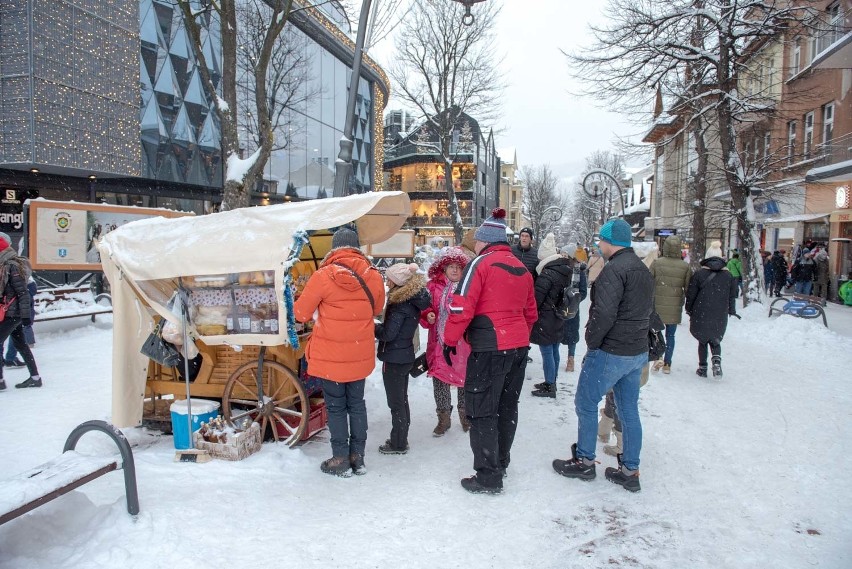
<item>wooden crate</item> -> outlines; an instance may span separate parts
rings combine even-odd
[[[247,430],[233,435],[227,443],[214,443],[203,440],[198,431],[193,434],[196,449],[205,450],[212,456],[223,460],[234,461],[241,460],[259,451],[262,445],[262,437],[259,424],[255,421]]]

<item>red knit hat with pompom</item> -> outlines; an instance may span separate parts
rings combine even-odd
[[[458,247],[448,247],[442,251],[429,268],[428,275],[430,279],[435,279],[445,271],[446,267],[452,264],[458,264],[463,269],[469,261],[469,259],[462,249]]]

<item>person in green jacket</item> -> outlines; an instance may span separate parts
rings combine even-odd
[[[692,274],[689,264],[682,260],[681,251],[681,239],[676,236],[670,236],[664,241],[662,256],[654,260],[650,267],[655,282],[654,297],[656,311],[665,325],[666,334],[666,350],[662,361],[658,361],[654,365],[655,371],[662,368],[664,374],[670,374],[677,327],[681,322],[685,296]]]
[[[726,266],[730,273],[737,283],[737,299],[738,297],[743,285],[742,272],[742,263],[737,252],[734,252],[731,257]]]

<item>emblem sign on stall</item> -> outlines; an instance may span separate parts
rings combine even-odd
[[[30,257],[34,270],[100,270],[100,256],[96,246],[97,241],[107,233],[129,222],[157,216],[166,217],[175,217],[193,214],[162,209],[41,200],[32,200],[27,203],[29,208],[28,225],[29,231]]]

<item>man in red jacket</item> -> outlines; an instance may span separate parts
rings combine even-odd
[[[468,264],[451,301],[449,318],[445,328],[445,344],[444,355],[451,366],[457,343],[463,334],[473,351],[468,359],[465,382],[465,402],[467,416],[470,422],[470,442],[474,457],[475,475],[461,480],[461,485],[471,493],[502,493],[502,480],[510,461],[510,452],[517,426],[519,398],[523,384],[531,330],[538,316],[532,277],[527,269],[513,254],[506,238],[505,210],[499,208],[475,231],[477,257]]]

